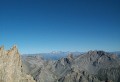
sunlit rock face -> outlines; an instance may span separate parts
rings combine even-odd
[[[26,74],[22,72],[22,65],[20,56],[18,50],[16,46],[12,46],[14,47],[12,48],[11,49],[6,51],[6,49],[5,51],[3,46],[1,47],[0,48],[0,82],[35,82],[31,76],[30,75],[26,75]]]

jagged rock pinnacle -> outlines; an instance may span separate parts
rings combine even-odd
[[[20,55],[18,52],[18,50],[16,46],[12,46],[14,47],[12,48],[11,49],[6,51],[6,49],[5,51],[3,45],[0,49],[0,82],[9,82],[7,81],[12,82],[35,82],[32,77],[21,71],[22,69],[22,64],[21,60]]]

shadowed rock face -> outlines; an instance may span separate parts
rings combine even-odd
[[[4,49],[3,45],[1,48],[0,46],[0,82],[35,82],[31,76],[30,75],[26,75],[26,74],[22,72],[22,65],[20,56],[18,50],[16,46],[12,46],[14,47],[7,51],[5,50]]]
[[[37,82],[120,82],[120,61],[118,57],[116,55],[104,52],[105,51],[90,51],[87,53],[85,53],[76,57],[75,57],[71,54],[69,54],[67,58],[62,58],[56,61],[45,61],[41,59],[37,59],[33,57],[33,59],[40,62],[41,63],[40,66],[38,62],[31,63],[36,66],[34,69],[28,68],[31,70],[33,70],[32,73],[33,71],[32,75],[36,81]],[[31,66],[26,66],[29,64],[24,64],[24,66],[29,67]],[[26,61],[30,64],[28,65],[31,65],[29,61]],[[35,68],[38,70],[34,70]],[[28,57],[27,57],[28,59],[30,58]],[[32,61],[34,61],[33,60],[29,60]],[[26,62],[25,60],[24,63]]]

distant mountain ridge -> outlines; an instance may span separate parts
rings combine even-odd
[[[40,56],[47,60],[57,60],[63,57],[67,57],[68,54],[72,54],[76,55],[76,56],[81,54],[83,52],[66,52],[58,51],[54,51],[49,53],[45,53],[31,54],[24,54],[21,56]]]
[[[77,52],[79,51],[74,52],[66,51],[68,52],[57,51],[53,51],[49,53],[44,53],[30,54],[24,54],[21,56],[39,56],[47,60],[57,60],[63,57],[67,57],[67,55],[72,54],[75,56],[82,55],[80,54],[86,53],[88,52]],[[120,51],[116,51],[114,52],[110,52],[108,53],[112,53],[120,56]],[[96,49],[96,51],[97,51],[97,50]]]
[[[116,51],[112,52],[109,52],[115,54],[120,55],[120,51]]]

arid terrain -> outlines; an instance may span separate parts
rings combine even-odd
[[[70,53],[66,56],[68,57],[63,57],[57,60],[47,60],[38,55],[33,55],[21,56],[16,46],[12,46],[14,47],[9,50],[4,50],[4,47],[1,47],[0,50],[0,82],[120,82],[120,59],[118,55],[113,53],[109,53],[102,51],[89,51],[85,53],[82,53],[78,55],[74,55],[73,53]]]

